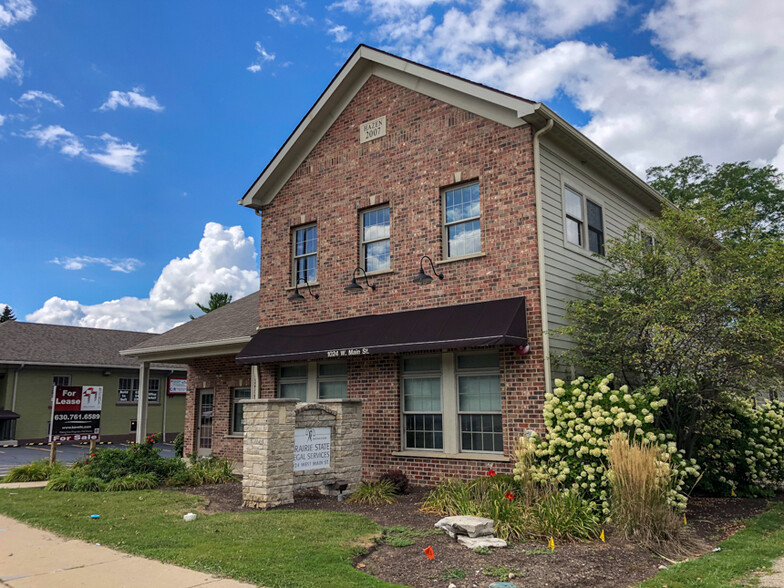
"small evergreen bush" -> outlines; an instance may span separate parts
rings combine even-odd
[[[385,480],[390,482],[395,488],[395,492],[400,495],[408,493],[410,484],[407,476],[399,469],[390,470],[379,477],[381,481]]]
[[[175,438],[173,444],[175,457],[183,458],[184,448],[184,433],[180,432]]]

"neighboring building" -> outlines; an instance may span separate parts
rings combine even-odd
[[[602,270],[605,240],[619,236],[638,218],[659,214],[664,200],[650,187],[545,106],[360,45],[239,203],[263,213],[258,331],[232,364],[228,355],[189,362],[186,451],[197,451],[197,406],[205,397],[230,415],[237,389],[253,397],[282,397],[314,402],[328,398],[362,398],[364,418],[362,452],[364,476],[372,478],[391,469],[401,469],[417,483],[432,483],[446,476],[474,477],[488,470],[511,471],[515,441],[529,429],[543,430],[542,403],[553,376],[550,353],[564,350],[570,342],[549,332],[563,325],[567,300],[583,295],[575,274]],[[212,421],[212,448],[216,453],[237,453],[222,441],[241,429],[231,417]],[[173,348],[170,354],[146,355],[151,361],[174,360]],[[427,272],[432,281],[413,278]],[[251,391],[240,384],[251,379]]]
[[[16,440],[20,443],[46,441],[48,436],[53,385],[103,386],[103,398],[101,422],[101,441],[115,441],[135,440],[136,433],[139,378],[139,361],[119,355],[119,351],[149,339],[149,333],[6,321],[0,325],[0,445]],[[186,373],[184,365],[155,365],[150,377],[149,432],[165,432],[168,441],[182,431],[185,409],[185,395],[168,395],[169,378],[185,379]]]

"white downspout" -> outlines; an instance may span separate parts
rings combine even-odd
[[[547,294],[545,274],[545,264],[541,186],[540,153],[539,138],[554,127],[554,122],[552,118],[548,118],[545,126],[534,133],[533,138],[534,170],[537,243],[538,253],[540,300],[542,327],[542,338],[546,392],[551,392],[552,388],[550,354],[550,343],[548,329],[549,325],[547,303]]]
[[[14,381],[12,393],[11,407],[10,410],[15,413],[15,407],[17,395],[18,377],[19,372],[25,367],[25,364],[21,364],[15,369],[14,376]]]

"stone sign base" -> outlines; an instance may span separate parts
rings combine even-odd
[[[243,404],[244,437],[243,450],[243,504],[248,507],[265,509],[293,502],[296,491],[317,487],[323,493],[337,494],[338,486],[345,484],[347,493],[354,491],[361,481],[362,400],[326,400],[313,404],[299,403],[294,399],[255,399],[239,401]],[[298,444],[295,449],[295,429],[299,429]],[[328,462],[330,467],[313,467]],[[324,429],[329,429],[332,433],[326,436]]]

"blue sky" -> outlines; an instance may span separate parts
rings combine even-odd
[[[347,0],[335,2],[101,2],[0,0],[0,200],[2,207],[0,304],[9,304],[21,320],[159,332],[185,319],[213,291],[230,291],[236,298],[257,289],[259,218],[236,203],[359,43],[365,43],[529,98],[544,101],[641,176],[646,168],[698,152],[712,163],[746,160],[784,165],[784,4],[770,1],[662,0],[654,3],[617,0],[466,0],[459,2],[424,0]]]

